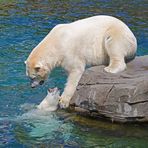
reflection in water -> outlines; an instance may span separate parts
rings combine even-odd
[[[108,123],[103,121],[97,121],[78,116],[72,113],[68,113],[63,111],[59,111],[54,113],[46,113],[36,112],[30,104],[38,104],[46,95],[46,91],[48,87],[54,87],[56,86],[63,89],[66,76],[65,72],[59,68],[53,71],[48,81],[43,87],[32,90],[29,85],[29,82],[25,75],[25,67],[23,61],[25,61],[31,51],[55,25],[61,23],[66,23],[74,21],[78,19],[100,14],[104,14],[116,16],[125,22],[129,26],[136,36],[138,40],[138,55],[148,54],[148,39],[147,41],[148,31],[147,25],[148,23],[148,19],[146,14],[147,10],[146,0],[113,0],[109,1],[105,0],[91,0],[93,1],[85,0],[62,0],[58,1],[52,0],[0,0],[0,13],[1,17],[0,22],[0,31],[1,35],[0,42],[0,102],[0,147],[21,147],[25,145],[32,147],[33,145],[47,147],[47,145],[53,147],[62,147],[63,145],[68,147],[106,147],[104,146],[113,147],[145,147],[148,143],[147,125],[137,126],[139,125],[124,125]],[[20,107],[23,103],[28,103],[26,111]]]

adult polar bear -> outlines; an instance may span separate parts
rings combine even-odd
[[[137,42],[135,37],[128,27],[124,23],[118,19],[110,16],[100,15],[80,20],[67,24],[63,24],[55,26],[50,32],[33,50],[26,61],[26,71],[27,75],[31,78],[32,83],[31,84],[32,87],[43,84],[46,79],[53,68],[60,66],[64,68],[68,73],[68,79],[64,91],[60,97],[60,106],[64,108],[68,107],[71,99],[76,89],[76,87],[84,71],[87,64],[95,65],[110,64],[104,70],[111,73],[115,73],[123,71],[126,68],[125,59],[129,59],[134,57],[137,47]]]

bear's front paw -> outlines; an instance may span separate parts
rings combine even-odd
[[[60,101],[59,102],[60,108],[68,108],[69,107],[70,99],[64,97],[60,97]]]

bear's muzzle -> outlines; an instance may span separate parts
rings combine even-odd
[[[34,88],[38,86],[38,85],[42,85],[44,82],[44,80],[40,80],[40,81],[36,79],[31,79],[31,87]]]

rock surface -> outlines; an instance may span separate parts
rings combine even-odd
[[[92,116],[97,117],[104,117],[109,119],[113,121],[122,122],[148,122],[148,55],[146,56],[136,57],[134,60],[127,64],[127,69],[123,72],[116,74],[111,74],[104,71],[104,66],[97,66],[89,68],[85,71],[80,81],[76,91],[70,103],[71,106],[77,111],[83,114]]]

